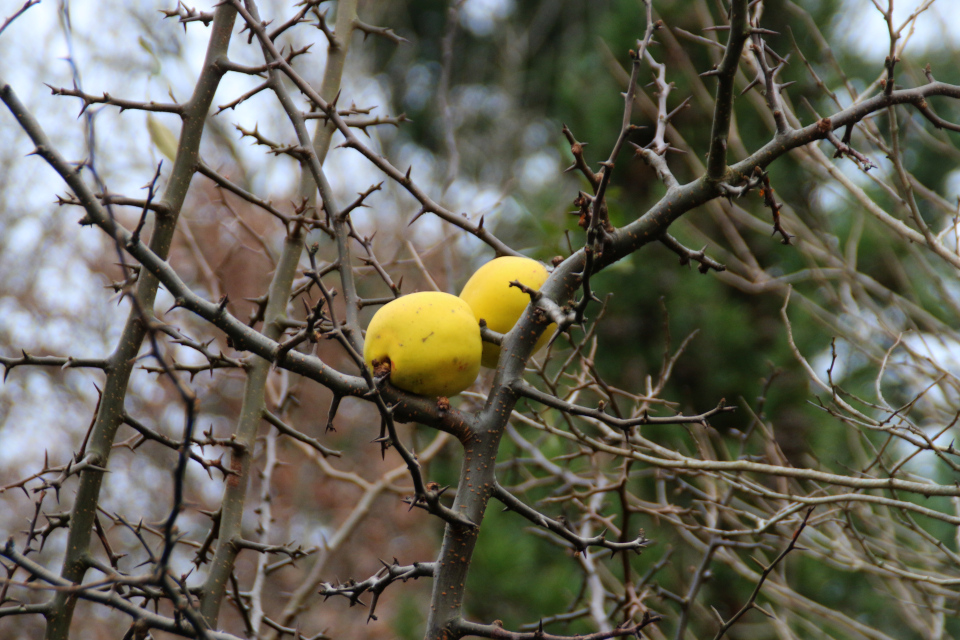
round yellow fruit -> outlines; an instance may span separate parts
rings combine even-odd
[[[390,382],[398,388],[424,396],[451,396],[461,392],[472,384],[479,373],[482,345],[478,324],[469,305],[454,295],[437,292],[419,292],[400,297],[386,304],[375,313],[367,329],[364,348],[364,361],[375,371],[387,364],[390,366]]]
[[[465,284],[459,297],[469,304],[477,321],[483,319],[491,330],[503,334],[511,330],[530,302],[530,296],[518,288],[510,286],[510,282],[517,281],[537,291],[549,276],[544,264],[532,259],[511,256],[496,258],[480,267]],[[484,342],[481,362],[484,367],[496,368],[500,354],[500,347],[491,343]],[[557,326],[552,323],[544,332],[535,346],[534,353],[549,341]]]

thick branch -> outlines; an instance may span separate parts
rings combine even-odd
[[[748,36],[747,9],[747,0],[733,0],[730,9],[730,28],[724,55],[718,67],[711,75],[716,75],[718,80],[707,164],[707,174],[710,179],[718,180],[725,174],[729,130],[733,112],[734,84],[743,48]]]

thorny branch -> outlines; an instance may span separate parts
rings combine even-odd
[[[367,605],[359,599],[366,593],[371,593],[373,597],[369,605],[368,620],[377,620],[375,613],[380,596],[388,586],[398,581],[403,582],[422,577],[433,577],[435,573],[435,563],[418,563],[402,566],[395,560],[389,564],[381,561],[382,567],[376,574],[360,582],[351,580],[339,585],[321,584],[319,592],[324,598],[339,595],[348,598],[351,606],[358,604]]]
[[[803,596],[772,573],[798,544],[815,504],[822,515],[804,536],[805,550],[831,571],[867,574],[899,598],[906,626],[946,638],[957,592],[958,541],[932,533],[927,521],[955,529],[960,521],[960,487],[917,469],[922,456],[949,473],[960,467],[953,441],[959,381],[922,341],[953,340],[957,304],[942,270],[960,267],[955,207],[908,172],[907,149],[918,138],[942,154],[959,156],[949,139],[922,129],[960,130],[932,110],[931,97],[960,98],[960,87],[936,81],[928,66],[925,84],[903,89],[918,74],[900,58],[924,3],[900,26],[877,0],[890,37],[889,54],[875,85],[858,94],[839,68],[849,100],[840,100],[819,77],[820,67],[801,57],[819,90],[833,98],[835,112],[804,126],[791,109],[787,60],[773,49],[779,35],[760,26],[764,3],[735,0],[718,27],[693,8],[710,33],[727,33],[726,43],[667,28],[645,0],[646,30],[631,55],[622,121],[609,155],[594,171],[569,127],[562,130],[585,186],[574,201],[586,237],[582,248],[554,261],[555,271],[539,292],[516,282],[532,305],[514,331],[501,335],[482,327],[483,339],[502,346],[506,362],[480,392],[451,401],[415,397],[397,390],[364,363],[361,312],[399,296],[406,266],[437,290],[446,285],[435,263],[405,239],[414,260],[390,256],[359,219],[361,209],[383,222],[380,198],[395,190],[408,194],[446,226],[476,237],[500,255],[518,254],[480,216],[459,214],[436,202],[414,166],[402,171],[375,138],[362,142],[355,130],[409,122],[405,116],[373,116],[371,106],[338,107],[340,88],[325,98],[290,63],[313,51],[282,44],[283,33],[316,27],[334,58],[355,30],[396,45],[408,42],[390,29],[365,23],[348,0],[338,3],[334,26],[316,0],[309,0],[276,26],[259,18],[255,3],[224,2],[215,15],[237,10],[246,23],[248,42],[262,46],[263,65],[240,65],[225,56],[231,29],[219,24],[222,54],[205,65],[204,96],[225,73],[268,78],[220,107],[221,118],[273,93],[294,128],[296,143],[254,127],[237,128],[267,150],[300,163],[320,201],[304,196],[277,207],[249,182],[199,160],[197,145],[209,107],[196,100],[166,104],[85,93],[79,85],[53,92],[82,100],[81,114],[95,105],[178,114],[188,131],[170,177],[156,168],[145,198],[132,198],[87,184],[94,162],[67,163],[8,85],[0,83],[0,94],[43,159],[60,174],[70,190],[58,203],[84,208],[83,223],[99,226],[119,247],[122,276],[110,286],[122,300],[160,282],[190,320],[222,333],[231,352],[212,347],[215,333],[176,328],[151,316],[153,293],[138,300],[130,321],[142,328],[135,346],[104,358],[0,354],[6,381],[29,367],[84,369],[116,381],[116,372],[140,361],[185,408],[184,430],[173,438],[144,405],[123,409],[127,382],[99,395],[135,433],[118,442],[94,422],[74,456],[0,487],[0,494],[23,494],[30,503],[22,552],[10,540],[4,547],[0,616],[43,616],[66,638],[61,603],[88,600],[134,617],[127,637],[144,637],[153,629],[185,637],[232,638],[215,629],[220,602],[231,599],[249,636],[298,636],[316,591],[357,603],[370,592],[369,623],[389,585],[420,577],[435,578],[428,638],[636,638],[651,624],[663,622],[678,638],[709,624],[710,576],[718,563],[756,585],[744,606],[720,625],[717,640],[754,607],[762,587],[783,633],[817,623],[836,637],[885,637],[851,615]],[[781,312],[791,352],[818,391],[818,410],[848,433],[849,467],[784,451],[783,425],[767,410],[773,375],[758,398],[736,403],[747,413],[745,430],[714,430],[737,406],[700,397],[693,412],[669,396],[675,368],[696,354],[669,353],[669,320],[661,371],[624,390],[603,375],[603,315],[591,322],[585,312],[597,295],[593,274],[656,241],[702,272],[751,294],[780,293],[838,334],[825,379],[798,346],[784,305]],[[466,576],[490,496],[534,525],[533,532],[572,550],[585,582],[566,610],[511,632],[501,623],[471,623],[464,612]],[[197,292],[151,227],[173,227],[194,172],[215,184],[221,203],[290,282],[252,298],[256,308],[247,323],[237,318],[228,296],[214,302]],[[791,209],[786,183],[775,197],[766,168],[791,150],[806,172],[837,184],[897,239],[929,250],[904,249],[936,294],[916,295],[900,254],[883,279],[868,276],[857,259],[864,217],[834,237]],[[382,494],[400,497],[445,521],[446,535],[438,560],[403,566],[395,560],[363,582],[323,583],[329,557],[362,555],[347,546],[361,521],[377,511]],[[147,450],[176,456],[171,509],[157,522],[132,522],[99,506],[99,490],[80,489],[74,511],[50,510],[73,481],[122,470],[97,448],[146,457]],[[327,479],[361,491],[347,518],[321,543],[272,544],[273,502],[290,460],[309,460]],[[359,405],[376,407],[381,455],[395,450],[402,464],[370,481],[333,457],[343,456],[299,424],[347,434],[370,417],[356,412]],[[233,375],[251,375],[259,366],[265,405],[252,413],[243,439],[196,423],[208,415],[201,400]],[[626,143],[656,172],[666,194],[619,229],[610,220],[615,163]],[[341,208],[324,155],[305,128],[307,119],[341,133],[343,145],[386,176]],[[805,269],[781,274],[753,249],[747,233],[770,229],[741,199],[755,189],[771,212],[774,232],[805,260]],[[832,164],[815,143],[825,141],[865,170],[875,168],[869,157],[889,157],[890,175],[867,175],[891,203],[891,214]],[[458,177],[458,126],[447,100],[456,61],[453,20],[445,38],[442,94],[449,187]],[[879,370],[869,400],[839,370],[836,344],[844,339]],[[453,491],[430,481],[429,466],[449,432],[457,437],[463,453],[460,481]],[[717,77],[712,99],[689,60],[676,57],[674,32],[723,55],[706,77]],[[39,552],[64,529],[86,535],[60,576],[41,565]],[[669,157],[668,152],[694,149],[680,134],[684,110],[706,108],[713,128],[706,149]],[[208,512],[191,503],[196,465],[225,482],[224,504]],[[314,563],[281,607],[267,594],[283,569],[308,558]],[[291,417],[301,401],[296,375],[331,392],[327,408],[305,406],[314,420]],[[770,139],[751,151],[736,129],[739,109],[767,125]],[[656,561],[634,566],[635,555],[652,546],[637,521],[674,544]],[[192,549],[208,583],[170,573],[182,549]],[[257,485],[257,535],[242,535],[246,482]],[[187,24],[216,25],[217,17],[180,4],[163,14]],[[398,424],[409,420],[444,433],[424,451]],[[537,363],[528,358],[539,333],[552,321],[562,329]],[[582,621],[598,630],[567,637],[546,632],[543,626]],[[744,556],[778,548],[785,538],[788,546],[757,574]],[[649,144],[634,144],[638,104],[654,126]],[[240,551],[258,553],[252,580],[232,563]],[[192,511],[211,517],[196,540],[184,524]],[[663,575],[671,556],[696,568],[680,578]],[[637,83],[644,62],[654,74],[652,100]],[[143,560],[149,574],[127,574],[126,552]],[[140,209],[130,232],[113,207]],[[672,107],[675,73],[692,93]],[[273,257],[274,239],[272,227],[286,234],[283,255]],[[620,575],[612,577],[602,562],[619,551]],[[35,605],[28,596],[46,590],[56,599]],[[894,395],[917,380],[923,384],[905,400]],[[36,2],[28,2],[0,27],[1,33]],[[160,198],[162,177],[182,187]],[[941,295],[942,309],[925,309],[927,295]],[[285,88],[291,81],[310,104],[305,107]],[[304,244],[310,265],[295,278]],[[133,545],[120,545],[116,530],[133,537]],[[197,358],[177,362],[171,347]],[[217,460],[205,459],[207,446],[223,452]],[[882,132],[874,115],[883,114],[890,127]],[[273,427],[262,438],[261,420]]]

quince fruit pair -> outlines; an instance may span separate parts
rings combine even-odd
[[[420,292],[403,296],[386,304],[378,310],[368,326],[364,348],[364,361],[379,375],[387,366],[391,383],[398,388],[423,396],[451,396],[461,392],[474,382],[481,366],[496,367],[500,352],[498,345],[481,342],[479,320],[484,319],[491,330],[501,333],[509,332],[530,301],[529,295],[508,284],[515,279],[533,289],[538,289],[549,275],[541,263],[528,258],[502,257],[485,264],[467,282],[460,297],[438,292]],[[556,325],[550,325],[534,349],[540,349],[549,339]]]

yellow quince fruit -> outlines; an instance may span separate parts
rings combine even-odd
[[[473,383],[479,373],[482,348],[479,326],[468,304],[454,295],[438,292],[419,292],[400,297],[386,304],[377,311],[368,325],[364,347],[364,360],[376,373],[382,373],[385,366],[389,367],[390,383],[399,388],[422,396],[451,396],[461,392]]]
[[[538,290],[548,277],[547,268],[541,263],[530,258],[508,256],[496,258],[480,267],[469,279],[459,297],[468,303],[477,321],[483,319],[491,330],[503,334],[511,330],[530,302],[530,296],[518,288],[510,286],[510,282],[517,281],[532,289]],[[496,368],[500,355],[500,346],[483,341],[481,362],[484,367]],[[534,353],[546,344],[556,329],[556,324],[551,324],[544,332],[534,347]]]

